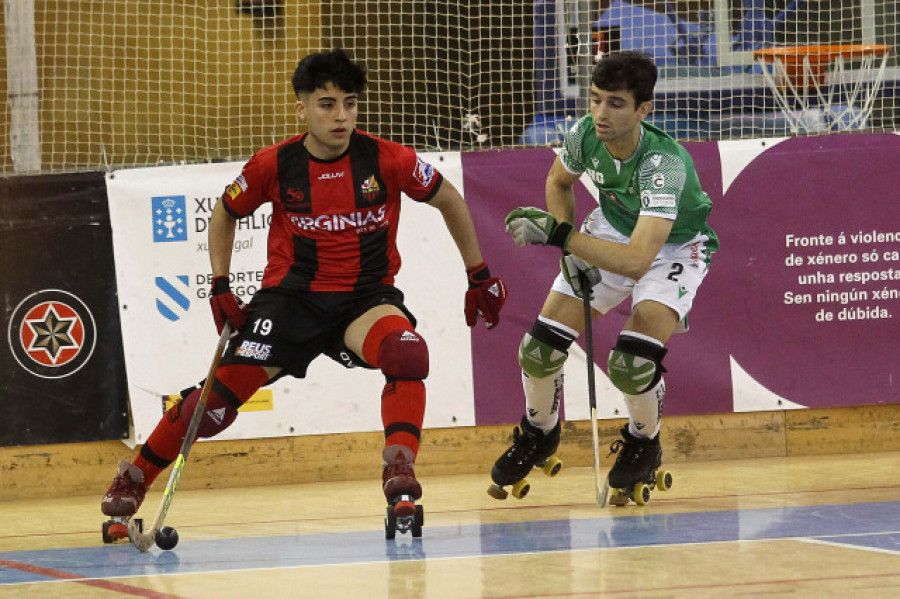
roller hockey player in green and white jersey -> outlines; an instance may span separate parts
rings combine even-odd
[[[547,211],[532,207],[516,208],[505,218],[516,245],[550,245],[562,249],[561,269],[532,329],[524,335],[518,352],[525,397],[525,414],[515,432],[515,442],[497,461],[491,472],[495,484],[489,491],[494,497],[505,497],[503,486],[519,483],[533,466],[546,463],[557,450],[561,431],[558,412],[564,364],[569,346],[585,329],[584,293],[590,293],[591,319],[599,317],[630,297],[632,311],[608,357],[609,380],[624,394],[629,419],[611,448],[619,455],[608,477],[612,503],[646,502],[651,487],[667,488],[672,476],[657,484],[656,475],[661,463],[660,424],[665,387],[663,362],[667,341],[674,332],[686,330],[686,318],[709,266],[711,253],[718,249],[718,239],[707,223],[712,203],[701,187],[691,156],[677,141],[659,129],[642,121],[651,112],[657,69],[651,59],[641,53],[625,52],[603,56],[591,74],[590,111],[568,132],[546,180]],[[599,204],[576,231],[574,185],[585,172],[599,191]]]

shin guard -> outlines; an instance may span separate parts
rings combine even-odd
[[[419,448],[421,429],[424,417],[426,398],[425,387],[422,381],[395,380],[387,382],[383,390],[381,408],[385,439],[385,446],[400,445],[409,448],[412,452],[414,461]]]

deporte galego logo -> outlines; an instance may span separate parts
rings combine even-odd
[[[13,311],[9,323],[8,340],[11,353],[22,368],[38,377],[48,379],[64,378],[78,371],[88,362],[95,348],[97,334],[94,317],[84,302],[70,292],[56,289],[46,289],[34,293],[22,300]]]

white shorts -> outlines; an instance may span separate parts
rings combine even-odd
[[[665,243],[646,274],[637,281],[627,277],[600,269],[602,280],[593,289],[592,308],[603,314],[617,306],[631,294],[633,307],[641,301],[652,300],[672,308],[683,322],[691,307],[697,291],[708,271],[709,253],[706,248],[707,235],[698,234],[695,238],[685,243],[677,244]],[[629,238],[614,229],[602,214],[602,210],[598,207],[584,221],[581,232],[593,237],[627,245]],[[553,283],[552,290],[571,296],[577,297],[561,272]]]

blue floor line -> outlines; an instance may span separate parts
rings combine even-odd
[[[166,552],[155,548],[143,554],[129,544],[0,553],[0,559],[92,578],[159,575],[215,571],[297,567],[408,560],[458,558],[512,554],[793,538],[813,538],[851,546],[900,552],[900,502],[865,503],[655,515],[635,515],[585,519],[436,527],[425,526],[421,540],[398,534],[396,541],[385,541],[382,530],[192,541],[183,539],[173,551]],[[0,565],[0,585],[50,580],[55,578]]]

